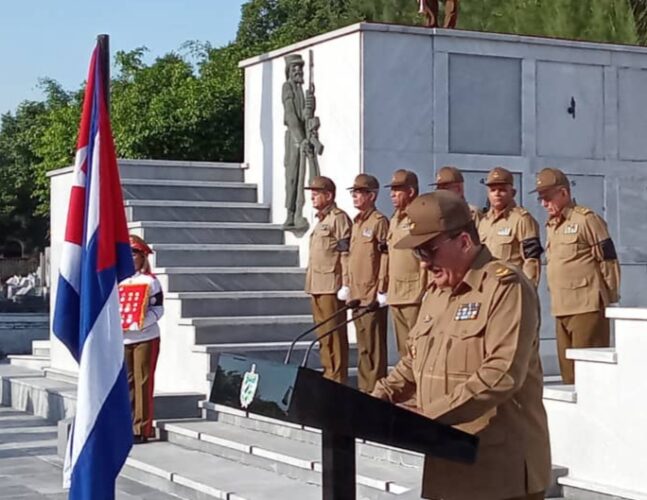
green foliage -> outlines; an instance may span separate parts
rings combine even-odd
[[[116,69],[111,84],[112,125],[119,157],[224,161],[241,161],[243,153],[243,80],[238,61],[359,21],[421,24],[417,0],[249,0],[242,6],[241,19],[235,41],[219,49],[193,40],[147,65],[145,46],[114,55]],[[48,171],[73,164],[83,91],[67,92],[53,80],[46,79],[40,82],[46,96],[42,102],[23,102],[16,111],[0,117],[0,246],[7,237],[15,237],[33,247],[45,245],[49,196]],[[458,28],[623,43],[647,43],[647,4],[642,0],[462,0]]]

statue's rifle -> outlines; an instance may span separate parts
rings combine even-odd
[[[319,141],[318,131],[320,127],[320,118],[315,116],[316,104],[314,78],[314,70],[313,51],[309,50],[309,83],[307,91],[305,116],[306,126],[306,138],[310,147],[308,148],[309,178],[311,179],[316,176],[320,175],[320,171],[317,157],[323,153],[324,148],[323,144]]]

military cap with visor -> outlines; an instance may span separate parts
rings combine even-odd
[[[462,173],[458,168],[451,166],[445,166],[438,170],[436,177],[436,181],[429,186],[441,186],[449,184],[459,183],[463,183],[464,179]]]
[[[473,219],[468,205],[460,196],[453,192],[445,190],[441,190],[430,193],[424,194],[414,199],[407,209],[407,214],[411,222],[409,234],[395,244],[395,249],[404,249],[415,248],[443,234],[465,228]]]
[[[403,169],[399,169],[394,172],[392,176],[391,182],[384,187],[388,188],[407,187],[418,189],[418,177],[414,172]]]
[[[504,184],[508,184],[513,185],[514,181],[512,173],[503,167],[497,166],[490,171],[487,176],[485,184],[487,186],[497,185]]]
[[[348,188],[349,190],[358,191],[375,191],[379,190],[379,184],[378,180],[374,176],[367,174],[358,174],[355,179],[352,187]]]
[[[336,186],[334,182],[330,178],[323,176],[316,176],[310,182],[309,186],[305,187],[306,190],[336,192]]]
[[[570,185],[567,177],[561,170],[554,168],[544,168],[536,175],[536,188],[530,193],[540,192],[557,187],[569,187]]]

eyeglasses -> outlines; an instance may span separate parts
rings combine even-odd
[[[413,249],[414,256],[420,260],[429,262],[434,259],[435,255],[442,245],[456,238],[458,235],[449,237],[438,244],[432,247],[423,245]]]
[[[546,201],[550,201],[554,199],[559,192],[561,190],[558,188],[554,188],[541,193],[538,193],[537,199],[539,202]]]
[[[143,255],[143,252],[140,250],[135,249],[131,249],[132,255]]]

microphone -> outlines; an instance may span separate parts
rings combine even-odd
[[[327,323],[342,313],[344,313],[349,309],[356,310],[360,305],[361,301],[358,299],[354,299],[349,301],[348,301],[346,305],[327,318],[321,322],[316,324],[312,327],[304,332],[295,337],[290,346],[287,352],[285,357],[284,364],[289,364],[292,352],[297,342],[308,334]]]
[[[309,344],[300,366],[306,368],[310,353],[315,344],[324,338],[332,334],[339,328],[344,325],[369,313],[374,312],[380,309],[380,305],[378,301],[374,301],[365,306],[362,307],[363,311],[361,313],[353,315],[350,319],[344,321],[334,326],[334,327],[315,339]]]

